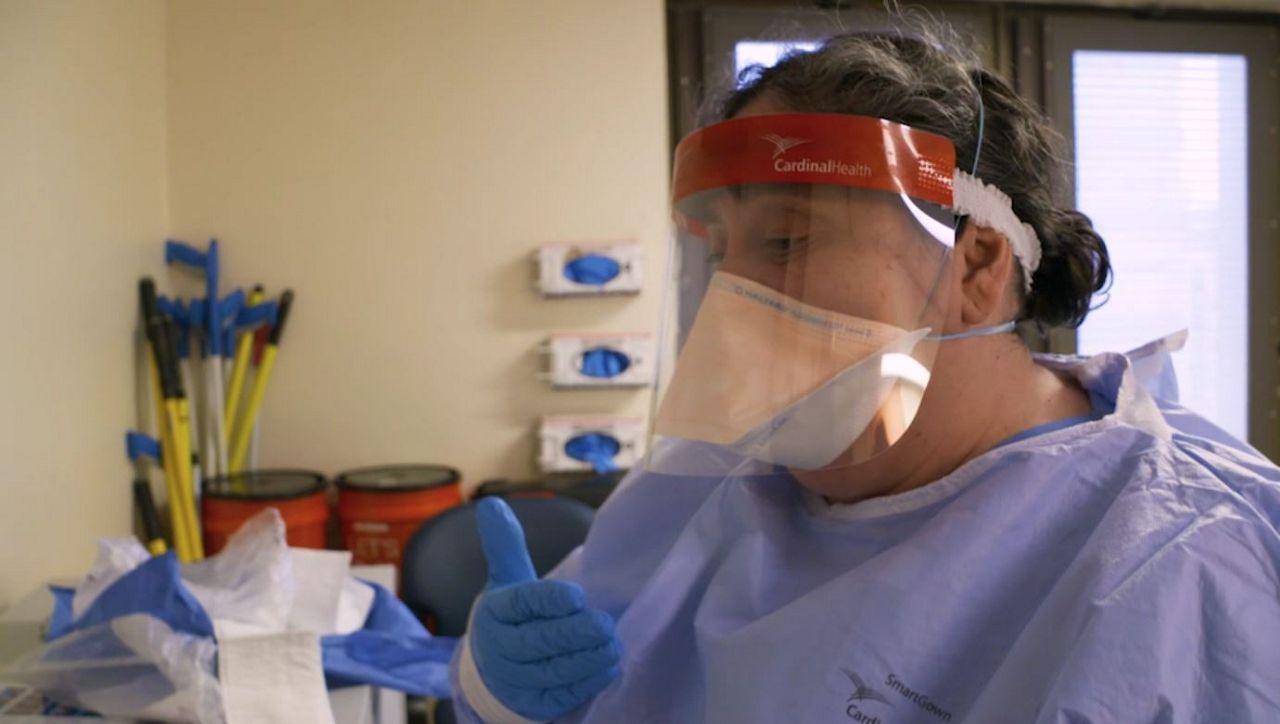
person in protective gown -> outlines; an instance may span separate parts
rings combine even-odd
[[[682,274],[708,269],[706,292],[655,411],[647,461],[628,476],[599,512],[585,543],[544,580],[535,580],[519,526],[501,501],[483,499],[477,512],[490,575],[454,662],[455,707],[462,720],[608,722],[1140,723],[1280,721],[1280,471],[1260,453],[1179,404],[1169,358],[1182,339],[1161,339],[1132,352],[1082,357],[1031,354],[1014,330],[1078,326],[1111,274],[1105,244],[1084,215],[1053,203],[1052,181],[1060,173],[1046,120],[998,77],[928,35],[854,33],[747,74],[712,122],[683,140],[676,149],[672,196]]]

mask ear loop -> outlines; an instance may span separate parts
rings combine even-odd
[[[985,138],[985,103],[983,99],[982,84],[982,70],[975,70],[973,76],[976,91],[977,109],[977,134],[974,159],[971,168],[970,175],[979,179],[978,169]],[[966,217],[957,217],[954,230],[957,234],[963,222]]]

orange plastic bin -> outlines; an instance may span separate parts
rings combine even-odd
[[[325,476],[315,472],[302,470],[260,470],[215,477],[205,482],[201,503],[203,538],[206,555],[212,555],[222,548],[230,536],[249,518],[263,509],[275,507],[285,522],[288,545],[296,547],[325,548],[325,528],[329,515]]]
[[[343,473],[337,478],[338,496],[338,515],[345,547],[353,553],[353,563],[367,564],[390,563],[398,566],[404,546],[423,521],[461,503],[460,474],[456,469],[435,465],[395,465],[357,469]]]

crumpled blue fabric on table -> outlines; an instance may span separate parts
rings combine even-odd
[[[448,665],[457,644],[457,638],[432,636],[403,603],[383,587],[364,581],[375,590],[375,598],[363,629],[352,634],[326,636],[322,638],[323,667],[328,688],[335,688],[366,684],[402,691],[414,695],[448,699],[451,693],[448,675]]]
[[[364,581],[375,590],[374,602],[362,629],[347,635],[322,636],[322,661],[328,687],[333,688],[368,684],[422,696],[449,697],[448,664],[458,640],[451,637],[432,637],[404,604],[382,586]],[[54,606],[48,629],[49,640],[126,615],[143,613],[164,621],[176,632],[214,638],[213,625],[203,608],[181,582],[179,565],[172,552],[149,559],[108,587],[78,619],[72,620],[73,589],[53,586]]]
[[[50,585],[49,590],[53,598],[53,606],[46,630],[46,640],[51,641],[61,637],[70,631],[73,619],[72,602],[74,595],[74,589],[68,587],[56,585]]]
[[[180,581],[180,564],[172,551],[150,558],[114,582],[99,595],[79,618],[72,620],[72,601],[75,591],[66,587],[50,586],[54,599],[54,607],[46,638],[51,641],[71,632],[85,629],[119,617],[134,614],[147,614],[164,621],[173,631],[207,637],[213,637],[213,624],[202,606]]]

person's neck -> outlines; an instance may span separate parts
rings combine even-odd
[[[999,385],[970,385],[965,388],[964,409],[980,409],[985,406],[988,412],[987,424],[974,437],[971,453],[966,460],[986,452],[1016,434],[1047,423],[1090,414],[1091,404],[1088,395],[1075,379],[1039,365],[1023,344],[1015,339],[998,340],[1004,345],[996,355],[996,366],[983,365],[989,370],[990,379],[999,381]],[[975,399],[979,396],[992,398],[988,400]]]
[[[1023,344],[1011,335],[965,341],[974,349],[959,352],[966,361],[960,366],[969,368],[959,377],[953,377],[947,408],[965,413],[929,426],[926,436],[934,441],[934,454],[917,466],[893,488],[894,493],[922,486],[946,475],[971,460],[989,451],[1010,437],[1037,426],[1091,413],[1089,397],[1075,380],[1058,374],[1038,364]]]

